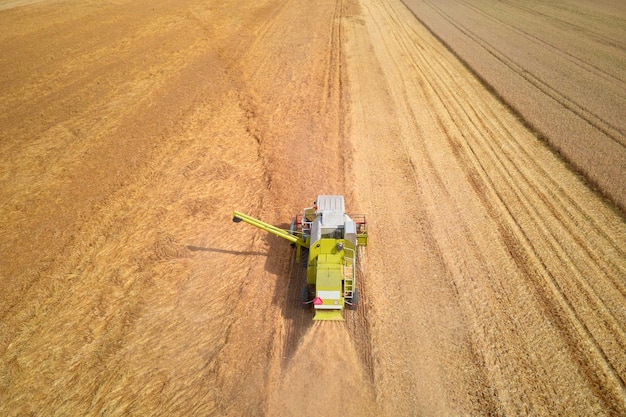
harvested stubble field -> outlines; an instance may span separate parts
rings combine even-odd
[[[484,28],[484,21],[507,21],[507,30],[490,27],[494,39],[527,32],[528,16],[553,16],[561,3],[471,2],[412,2],[410,10],[397,0],[246,1],[238,0],[0,1],[0,207],[0,415],[145,415],[286,416],[342,414],[359,416],[452,415],[626,415],[626,224],[623,217],[528,127],[536,126],[549,141],[556,140],[518,105],[463,54],[463,48],[451,53],[438,39],[455,46],[429,19],[428,9],[462,26],[446,7],[466,7],[483,17],[461,22],[469,39]],[[234,208],[281,226],[322,192],[345,194],[350,212],[367,214],[372,235],[359,274],[362,298],[358,312],[346,312],[346,323],[315,323],[297,306],[302,266],[295,263],[289,243],[229,220]],[[567,98],[588,110],[597,99],[607,108],[589,110],[623,134],[620,103],[603,82],[624,88],[624,78],[608,61],[625,59],[618,43],[593,64],[613,81],[596,80],[596,98]],[[533,34],[535,41],[550,43],[574,23],[562,14]],[[576,40],[609,39],[623,28],[599,24],[592,30],[569,33]],[[618,9],[619,3],[573,3],[589,14]],[[560,54],[580,63],[587,59],[562,46]],[[565,113],[546,109],[556,124],[567,123]],[[569,94],[563,85],[541,78],[562,95]],[[623,161],[614,182],[623,187]],[[582,63],[571,79],[586,78]],[[528,79],[514,85],[521,97]],[[514,61],[538,78],[536,68]]]

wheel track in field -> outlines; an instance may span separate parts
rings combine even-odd
[[[609,46],[617,48],[624,49],[626,46],[625,42],[620,42],[608,37],[601,33],[589,29],[588,27],[577,24],[555,16],[540,12],[529,7],[525,7],[513,1],[507,0],[503,0],[503,2],[509,4],[510,6],[534,15],[540,16],[549,20],[556,21],[563,25],[571,27],[576,31],[585,33],[602,43]]]
[[[328,45],[327,49],[328,53],[326,71],[324,79],[324,89],[322,99],[321,108],[325,111],[329,111],[333,107],[339,105],[341,108],[340,96],[337,98],[337,92],[341,90],[342,42],[342,29],[341,25],[343,6],[343,0],[336,0],[330,27],[330,33],[328,37]],[[338,123],[341,123],[342,118],[338,116]]]
[[[454,27],[474,42],[518,76],[522,78],[546,95],[603,133],[611,140],[615,142],[622,148],[626,148],[626,133],[616,126],[605,120],[600,116],[589,110],[564,94],[553,88],[539,77],[533,74],[515,62],[510,59],[503,53],[496,48],[489,42],[476,34],[476,33],[453,18],[440,7],[428,0],[423,1],[427,4]]]
[[[584,330],[587,337],[591,338],[605,361],[610,364],[614,375],[620,379],[623,386],[623,379],[619,376],[623,373],[623,369],[615,369],[604,350],[608,350],[612,357],[618,357],[619,352],[624,350],[626,345],[624,331],[619,325],[621,321],[605,308],[604,302],[593,289],[585,280],[583,273],[559,242],[558,237],[550,231],[553,227],[540,220],[546,218],[546,213],[541,213],[534,209],[532,203],[526,198],[524,193],[512,178],[525,176],[519,170],[514,176],[505,171],[505,175],[509,175],[511,188],[514,189],[520,203],[526,211],[528,217],[538,219],[537,226],[546,230],[544,237],[549,242],[552,254],[556,252],[563,261],[564,268],[571,269],[573,278],[568,280],[569,274],[563,274],[560,283],[558,278],[548,272],[548,268],[544,266],[545,272],[559,289],[559,295],[569,311]],[[547,216],[552,216],[558,220],[560,212],[553,207],[546,196],[538,195],[542,202],[549,210]],[[589,267],[594,270],[593,276],[603,276],[604,274],[596,263],[590,262]],[[594,312],[602,314],[598,322],[589,323],[583,317],[594,318]],[[617,336],[617,347],[608,345],[611,341],[611,336]],[[576,307],[578,299],[586,300],[584,304],[590,307]],[[613,305],[615,307],[625,300],[623,296],[618,300],[614,300]],[[540,189],[529,183],[529,189],[536,191]],[[569,226],[562,221],[557,222],[567,230]],[[586,247],[582,246],[588,255],[592,253]],[[540,258],[540,251],[534,249],[538,259]],[[499,168],[508,172],[507,167],[503,165]],[[577,240],[576,236],[572,235],[573,240]],[[613,279],[618,275],[612,274]],[[569,287],[569,291],[563,290]],[[532,244],[530,239],[526,239]],[[614,307],[614,311],[619,312]]]
[[[459,3],[481,15],[513,32],[518,33],[535,44],[545,47],[556,54],[563,57],[568,61],[587,72],[605,79],[611,83],[613,87],[626,92],[626,85],[623,80],[606,71],[601,67],[585,61],[545,40],[519,27],[514,26],[510,24],[490,13],[464,0],[458,0]],[[509,2],[511,6],[527,12],[541,16],[550,17],[547,15],[539,13],[529,8],[520,7]],[[587,31],[582,26],[575,25],[576,30],[583,31]],[[608,43],[608,39],[602,38]],[[623,48],[623,46],[618,47]]]
[[[498,294],[495,288],[492,288],[489,293],[483,295],[484,299],[467,298],[465,308],[469,311],[477,311],[481,309],[480,304],[488,299],[492,310],[498,311],[512,321],[514,318],[507,313],[508,297]],[[461,226],[467,252],[477,259],[480,266],[489,264],[487,256],[473,237],[473,232],[465,226]],[[430,69],[424,73],[424,79],[435,75],[441,83],[430,84],[434,91],[445,92],[450,97],[454,97],[455,93],[448,87],[444,77],[440,76],[440,67],[436,67],[427,61],[423,61],[414,67],[419,69],[422,64]],[[464,152],[468,151],[451,139],[453,132],[448,131],[444,126],[449,125],[451,119],[456,123],[460,123],[451,110],[449,120],[439,119],[440,126],[447,131],[449,143],[454,150],[456,157],[462,160],[467,157]],[[479,346],[473,346],[474,351],[480,363],[485,364],[488,360],[480,350],[484,349]],[[436,99],[442,100],[443,108],[449,110],[457,100],[442,99],[443,96],[437,96]],[[471,280],[468,283],[473,292],[478,293],[485,290]],[[520,351],[520,359],[529,356],[529,350]],[[515,375],[509,375],[510,383],[515,384]],[[472,178],[472,174],[477,173],[467,170],[466,174],[468,178]],[[507,328],[498,326],[500,332],[508,333]],[[480,186],[474,181],[470,181],[475,187],[476,192]],[[475,327],[481,327],[480,320],[473,323]],[[530,341],[523,335],[511,336],[524,339]],[[466,125],[456,125],[461,132]],[[497,340],[490,340],[491,345],[498,344]],[[465,159],[466,164],[476,162]],[[501,368],[500,372],[504,375],[507,371]],[[517,349],[524,349],[526,343]],[[448,71],[447,75],[452,76]],[[428,53],[433,51],[425,51]]]
[[[399,29],[391,34],[412,69],[422,75],[415,78],[414,84],[423,83],[430,92],[430,104],[437,114],[436,118],[461,164],[467,177],[493,219],[497,219],[502,237],[519,268],[530,278],[543,310],[552,316],[571,351],[571,356],[585,373],[596,394],[608,409],[614,406],[614,400],[605,398],[606,378],[610,380],[613,399],[624,393],[624,363],[619,359],[626,343],[621,306],[624,302],[623,266],[616,260],[625,258],[623,245],[602,217],[595,221],[593,206],[580,204],[585,200],[564,188],[567,183],[550,175],[550,171],[537,163],[528,148],[528,143],[516,139],[516,134],[498,120],[501,115],[488,106],[480,106],[480,101],[457,83],[455,71],[446,67],[443,59],[435,59],[439,52],[433,49],[422,52],[429,45],[391,14],[387,18]],[[465,229],[462,234],[467,239],[469,252],[486,263],[470,231]],[[506,300],[498,303],[498,292],[492,292],[495,310],[506,311]],[[404,140],[405,154],[413,170],[416,166]],[[591,343],[592,349],[581,358],[577,356],[586,343]],[[470,298],[466,307],[470,312],[479,308]],[[584,226],[587,236],[590,232],[592,242],[588,243],[589,236],[582,237],[580,225]],[[604,249],[602,253],[596,253],[594,244]],[[606,261],[603,257],[606,251],[613,254]],[[604,277],[597,284],[590,277]],[[567,171],[565,167],[557,163],[556,168]],[[617,223],[618,230],[623,230],[623,224]],[[433,165],[426,161],[428,171]],[[396,67],[403,67],[400,59]],[[436,182],[442,184],[441,177]]]
[[[453,308],[455,301],[448,298],[455,290],[454,282],[440,281],[436,276],[448,275],[443,268],[444,260],[427,218],[427,209],[433,202],[422,198],[420,188],[434,186],[420,183],[420,177],[424,172],[437,189],[448,198],[449,194],[445,184],[446,178],[440,175],[422,143],[416,145],[401,140],[404,131],[419,129],[419,121],[413,109],[404,109],[404,103],[412,100],[405,80],[373,71],[375,77],[386,77],[386,82],[395,87],[393,93],[400,97],[397,110],[381,96],[382,106],[394,119],[389,118],[389,128],[376,129],[375,136],[384,135],[374,146],[377,151],[373,159],[382,162],[389,169],[370,161],[378,169],[371,172],[374,177],[373,184],[392,187],[399,194],[390,196],[391,203],[380,202],[378,193],[370,194],[369,204],[389,206],[393,212],[382,212],[374,225],[378,231],[380,241],[389,251],[383,259],[383,270],[376,263],[368,266],[372,287],[378,290],[372,294],[372,321],[386,308],[395,312],[385,314],[384,325],[399,325],[398,344],[388,348],[392,352],[402,352],[407,337],[419,337],[414,341],[417,354],[401,353],[401,358],[389,359],[394,353],[384,355],[383,363],[380,362],[380,349],[388,346],[386,340],[374,339],[377,359],[376,379],[386,386],[378,388],[383,399],[388,395],[395,395],[412,386],[416,396],[390,408],[389,413],[395,415],[411,410],[433,415],[450,413],[443,396],[442,381],[437,364],[463,358],[464,374],[454,373],[458,381],[447,387],[455,392],[464,390],[464,384],[471,380],[475,390],[474,399],[482,411],[497,409],[494,399],[483,387],[489,385],[487,375],[481,371],[480,363],[485,363],[480,348],[468,340],[474,347],[469,352],[455,343],[443,347],[444,352],[428,337],[424,338],[423,321],[440,308]],[[413,81],[413,72],[394,56],[398,48],[392,42],[403,42],[400,28],[405,23],[390,11],[390,3],[362,2],[369,15],[381,15],[380,19],[374,19],[375,33],[369,31],[374,43],[382,44],[382,51],[393,51],[390,55],[379,56],[378,60],[392,68],[400,68]],[[390,361],[412,375],[388,381],[384,363]],[[446,317],[434,314],[432,326],[446,329],[455,322],[456,314]],[[436,281],[438,299],[425,300],[422,291],[435,291],[426,283]],[[407,258],[416,257],[415,266],[406,268]],[[410,151],[413,145],[418,148],[418,157]],[[392,254],[400,247],[404,248],[400,256]],[[456,337],[465,338],[465,327]],[[404,213],[400,226],[397,213]],[[411,363],[411,358],[428,364]],[[448,337],[447,330],[441,335],[445,341]],[[389,43],[383,34],[388,34],[392,39]],[[464,404],[462,409],[471,410],[471,406]],[[374,322],[376,335],[381,332]],[[469,245],[475,252],[476,242]],[[360,101],[372,101],[367,97]],[[435,307],[440,304],[447,307]]]
[[[590,261],[587,266],[592,269],[594,275],[616,277],[623,273],[616,265],[606,265],[594,252],[587,242],[588,236],[583,239],[577,232],[575,224],[587,222],[595,223],[598,234],[604,239],[600,244],[613,246],[620,257],[626,256],[624,252],[617,243],[609,240],[605,230],[601,230],[588,213],[584,212],[550,176],[548,172],[533,161],[518,142],[515,156],[521,163],[514,160],[510,152],[502,147],[495,149],[493,142],[486,142],[478,143],[486,148],[493,161],[497,161],[499,170],[508,180],[511,189],[516,190],[517,197],[522,199],[525,194],[520,188],[519,183],[515,178],[522,178],[528,186],[541,200],[548,209],[548,214],[552,214],[561,229],[567,230],[570,237],[587,256]],[[509,140],[515,140],[514,136],[501,124],[492,123],[495,114],[478,114],[479,108],[472,108],[464,107],[463,111],[465,115],[471,122],[476,131],[493,131],[498,136],[507,136]],[[536,211],[528,214],[539,222],[542,229],[549,230],[547,223],[542,219],[551,218]],[[561,252],[563,258],[569,258],[553,234],[553,246]],[[530,166],[534,168],[528,172],[537,171],[542,172],[542,177],[525,173],[523,168]],[[574,268],[579,279],[582,275],[580,269],[570,260],[569,264]],[[498,154],[504,156],[508,163],[500,162]],[[571,207],[578,208],[578,212],[567,208]],[[623,287],[620,292],[623,297],[624,293]],[[567,213],[567,216],[560,216],[561,213]],[[619,281],[613,281],[619,286]],[[532,208],[527,204],[528,210]],[[619,302],[625,301],[620,298]],[[564,220],[569,218],[570,222]]]
[[[294,0],[284,0],[274,7],[268,6],[264,16],[267,18],[264,23],[255,30],[252,44],[249,50],[253,50],[262,45],[269,33],[274,29],[276,25],[284,15]]]
[[[535,164],[533,160],[521,154],[516,155],[515,160],[505,153],[495,151],[492,143],[482,139],[482,132],[497,132],[491,137],[495,138],[503,129],[495,114],[485,115],[476,114],[477,107],[470,107],[455,103],[469,103],[468,98],[460,97],[459,89],[453,88],[442,75],[444,68],[433,68],[433,61],[423,60],[415,67],[431,66],[430,71],[424,74],[424,79],[431,80],[434,73],[438,79],[432,85],[433,90],[445,92],[455,100],[441,99],[452,120],[456,123],[460,132],[464,132],[468,126],[474,131],[471,135],[462,133],[466,155],[469,159],[467,166],[473,166],[472,171],[478,172],[486,183],[491,185],[491,192],[497,194],[502,204],[501,211],[507,210],[508,205],[497,190],[491,179],[494,175],[488,173],[494,166],[507,183],[507,188],[514,190],[517,200],[523,205],[527,218],[535,220],[538,229],[547,230],[544,236],[552,251],[558,253],[565,267],[570,269],[576,279],[568,279],[569,273],[561,274],[560,280],[549,272],[538,250],[533,247],[532,240],[519,228],[518,239],[523,239],[532,247],[535,254],[534,264],[542,266],[544,278],[551,282],[556,291],[553,295],[562,305],[569,318],[582,333],[594,343],[597,353],[617,382],[619,386],[624,391],[625,364],[616,364],[608,358],[619,358],[621,352],[626,349],[626,333],[620,323],[624,323],[624,317],[616,317],[620,307],[626,300],[623,287],[612,301],[613,315],[605,306],[606,299],[600,298],[584,277],[585,274],[550,230],[555,228],[547,224],[547,219],[553,219],[557,229],[566,231],[570,239],[574,240],[590,260],[583,260],[594,276],[609,276],[613,283],[619,283],[619,276],[625,272],[608,265],[597,265],[601,260],[577,233],[575,219],[570,223],[564,222],[569,216],[559,215],[567,211],[564,204],[555,207],[541,190],[555,188],[554,182],[541,184],[536,181],[537,176],[525,174],[522,167],[532,166],[532,171],[546,172]],[[482,148],[481,155],[489,155],[489,163],[478,156],[475,148]],[[621,257],[625,253],[617,247],[617,242],[602,241],[617,248]],[[541,200],[541,205],[535,204],[527,195],[533,195]],[[585,300],[586,308],[577,307],[575,300]],[[527,184],[527,190],[521,190],[520,182]],[[586,219],[589,215],[581,211],[579,217]],[[538,208],[544,206],[546,211],[542,213]],[[448,79],[454,78],[448,70]],[[516,223],[511,217],[508,223]],[[601,381],[597,379],[597,384],[601,387]],[[607,234],[600,228],[600,234]],[[465,119],[463,125],[458,122]],[[594,312],[601,316],[596,318]],[[560,202],[563,197],[558,196]],[[511,139],[515,138],[508,133]]]

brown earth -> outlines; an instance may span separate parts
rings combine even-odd
[[[211,415],[230,416],[353,415],[626,415],[626,225],[625,220],[481,83],[399,1],[345,0],[311,2],[218,0],[85,1],[51,0],[38,2],[0,2],[0,43],[8,46],[0,57],[0,301],[0,415]],[[284,227],[295,213],[322,193],[344,194],[351,213],[367,213],[371,236],[359,274],[362,298],[358,312],[346,312],[346,323],[316,323],[296,305],[302,270],[287,242],[230,220],[234,208]]]

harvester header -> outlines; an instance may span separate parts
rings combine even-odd
[[[303,282],[301,300],[303,307],[308,308],[312,305],[316,313],[313,320],[343,320],[342,310],[345,308],[356,309],[358,302],[358,292],[356,284],[356,274],[359,248],[367,245],[368,233],[365,215],[349,215],[345,213],[345,204],[343,196],[333,195],[319,195],[312,207],[304,208],[302,213],[293,217],[289,231],[282,229],[236,211],[233,215],[233,222],[245,222],[289,241],[296,246],[296,258],[299,262],[303,247],[308,256],[306,282]]]

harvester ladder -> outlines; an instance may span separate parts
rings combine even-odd
[[[344,248],[346,254],[344,257],[343,273],[344,285],[344,298],[348,300],[352,300],[354,296],[356,280],[355,261],[355,251],[349,248]],[[348,252],[352,252],[351,256],[348,256]]]

